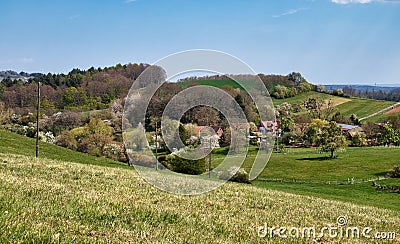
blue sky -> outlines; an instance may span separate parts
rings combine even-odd
[[[229,53],[243,60],[259,73],[287,74],[293,71],[299,71],[311,82],[317,84],[400,84],[400,1],[366,0],[235,0],[226,1],[174,0],[106,0],[102,1],[66,0],[1,0],[0,5],[0,70],[9,70],[36,72],[67,72],[76,67],[82,69],[109,66],[119,63],[142,62],[152,63],[170,54],[189,49],[214,49]]]

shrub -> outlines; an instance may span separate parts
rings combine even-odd
[[[134,153],[128,153],[129,157],[129,165],[133,165],[142,166],[146,167],[155,168],[156,164],[155,163],[155,158],[145,155]]]
[[[82,141],[78,143],[78,145],[77,150],[81,152],[87,153],[93,156],[102,156],[102,150],[96,144],[95,139],[95,135],[90,135],[90,139],[89,137],[82,139]]]
[[[356,133],[356,134],[352,136],[351,140],[351,144],[350,145],[354,147],[362,147],[367,145],[367,140],[366,142],[365,134],[361,133]]]
[[[400,178],[400,162],[389,172],[388,176],[389,174],[389,177],[394,178]]]
[[[76,150],[78,146],[78,143],[73,134],[69,131],[63,131],[61,134],[56,137],[56,139],[55,144],[59,146],[60,146],[74,150]]]
[[[249,176],[248,174],[244,169],[236,167],[231,167],[229,170],[220,172],[219,177],[219,178],[223,180],[227,180],[235,182],[244,183],[250,184],[252,182],[249,180]]]
[[[126,160],[127,160],[125,155],[123,146],[119,144],[115,143],[108,143],[104,146],[103,151],[103,155],[108,158],[115,160],[121,161],[122,162],[126,162]]]
[[[50,131],[49,131],[45,133],[41,131],[39,133],[39,137],[41,141],[53,144],[55,143],[55,138],[52,132]]]
[[[197,175],[201,174],[205,172],[205,159],[191,160],[183,158],[176,156],[172,156],[169,160],[169,164],[170,164],[173,171],[180,173],[195,175]]]
[[[171,161],[171,157],[174,157],[172,156],[165,155],[162,155],[158,156],[158,162],[160,163],[166,168],[170,170],[172,170],[172,167],[170,163]]]
[[[4,128],[14,133],[29,137],[34,138],[36,135],[36,129],[34,125],[30,124],[28,126],[24,125],[16,124],[11,124],[4,127]]]

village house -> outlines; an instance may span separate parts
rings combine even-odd
[[[352,138],[353,136],[359,133],[363,132],[362,127],[353,125],[344,124],[338,123],[337,125],[341,127],[342,128],[342,132],[344,136],[348,139]]]
[[[207,127],[211,127],[219,138],[221,138],[223,133],[223,131],[221,127],[217,126],[195,126],[195,129],[199,136],[200,136],[201,131],[205,128]]]
[[[276,120],[274,121],[262,121],[260,122],[259,131],[262,135],[270,134],[275,137],[275,136],[279,136],[280,132],[280,121]]]

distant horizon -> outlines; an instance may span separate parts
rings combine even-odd
[[[333,84],[329,83],[331,84],[320,84],[323,85],[327,85],[344,86],[350,86],[348,87],[357,86],[363,86],[376,87],[374,86],[379,87],[400,87],[400,84],[384,84],[376,83],[376,85],[368,84]]]
[[[389,87],[387,88],[394,87],[400,87],[400,82],[399,84],[393,83],[394,84],[386,83],[377,83],[379,82],[373,84],[361,83],[352,83],[348,84],[340,83],[314,83],[310,81],[307,81],[315,85],[334,86],[350,86],[348,87],[356,86],[360,86],[381,87]],[[33,74],[37,73],[46,74],[50,73],[55,74],[67,74],[74,69],[87,70],[93,67],[96,69],[100,68],[103,69],[107,67],[111,67],[117,65],[117,64],[113,65],[104,67],[97,67],[91,66],[87,68],[74,68],[66,72],[59,73],[47,72],[33,72],[24,70],[20,70],[20,71],[8,69],[4,70],[0,70],[0,72],[9,71],[13,71],[19,73],[24,72],[29,74]],[[176,82],[180,79],[184,78],[193,77],[193,75],[187,75],[189,76],[181,75],[177,77],[170,81],[175,82]],[[256,72],[257,74],[272,75],[282,75],[284,76],[289,74],[268,73]],[[205,74],[202,76],[200,74],[202,73],[198,72],[195,74],[197,77],[204,77],[207,75],[213,75],[212,73],[206,74],[207,72],[201,72]],[[129,64],[127,63],[125,64],[121,64],[124,65]],[[307,77],[304,78],[307,80]],[[141,63],[143,62],[139,62],[137,63]],[[143,63],[146,64],[148,63]]]
[[[274,75],[287,75],[292,72],[297,72],[301,73],[306,80],[311,83],[317,85],[340,85],[355,86],[359,85],[364,86],[375,86],[390,87],[400,87],[400,81],[399,79],[399,83],[381,83],[377,82],[369,83],[368,82],[364,83],[355,83],[349,82],[351,83],[336,82],[338,83],[332,82],[325,82],[321,83],[310,81],[301,71],[297,70],[295,71],[290,71],[287,73],[277,73],[271,72],[267,73],[255,71],[257,74]],[[105,68],[114,66],[118,64],[124,65],[137,63],[138,64],[142,63],[145,64],[150,64],[146,62],[142,62],[138,61],[139,62],[117,63],[112,65],[99,67],[101,66],[89,66],[84,68],[80,67],[75,67],[67,71],[61,72],[42,71],[20,70],[4,69],[0,69],[0,73],[2,71],[14,71],[18,73],[25,72],[30,74],[39,73],[46,74],[50,73],[55,74],[66,74],[75,69],[83,70],[87,70],[93,67],[96,69],[100,68],[103,69]]]

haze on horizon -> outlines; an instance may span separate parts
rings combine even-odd
[[[4,10],[0,16],[0,26],[2,30],[0,41],[0,70],[9,70],[48,73],[66,73],[74,68],[87,69],[91,67],[102,67],[135,62],[154,63],[159,59],[176,52],[192,49],[210,49],[222,51],[238,57],[252,67],[257,73],[274,74],[287,74],[293,71],[299,71],[309,81],[315,84],[357,84],[376,85],[389,84],[400,85],[400,46],[397,42],[400,38],[400,1],[378,0],[302,0],[264,1],[260,0],[246,1],[186,1],[126,0],[104,1],[62,1],[6,0],[0,2],[0,8]]]

